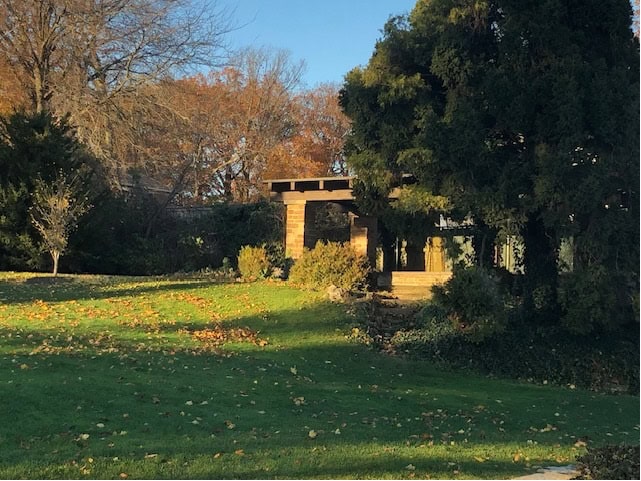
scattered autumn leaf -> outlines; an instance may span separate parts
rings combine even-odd
[[[248,327],[227,327],[217,321],[213,327],[200,330],[191,331],[186,329],[182,329],[178,332],[189,334],[199,341],[207,345],[217,347],[228,342],[248,342],[262,347],[268,342],[258,337],[258,331],[253,330]]]

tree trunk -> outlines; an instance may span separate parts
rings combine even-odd
[[[475,260],[478,267],[485,268],[492,268],[492,254],[493,250],[492,247],[494,243],[496,235],[496,231],[479,219],[477,222],[475,234],[472,239],[472,243],[475,254]]]
[[[232,168],[229,164],[225,169],[224,175],[223,186],[223,196],[226,202],[231,202],[234,200],[233,189],[232,191],[233,173]]]
[[[53,261],[53,276],[57,276],[58,272],[58,268],[59,262],[60,253],[57,251],[52,251],[51,254]]]
[[[526,318],[540,323],[554,323],[558,319],[559,311],[557,294],[558,280],[558,269],[557,265],[559,246],[554,233],[547,229],[538,211],[528,215],[523,231],[523,237],[525,246],[524,259],[525,274],[523,307]]]
[[[35,109],[37,113],[43,113],[45,110],[45,83],[44,74],[41,69],[39,65],[35,65],[33,75],[34,85],[33,100]]]

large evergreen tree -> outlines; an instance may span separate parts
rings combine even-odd
[[[29,211],[33,200],[32,196],[37,182],[52,183],[60,173],[79,178],[87,186],[96,166],[91,157],[87,155],[75,137],[72,129],[65,118],[55,118],[46,112],[33,114],[17,113],[0,119],[0,269],[31,269],[43,267],[39,237],[30,220]]]
[[[383,198],[394,177],[408,171],[416,176],[426,210],[437,196],[447,196],[452,214],[473,213],[477,225],[492,235],[508,229],[519,232],[525,243],[525,311],[539,319],[556,319],[560,314],[569,327],[588,331],[594,323],[609,324],[631,317],[631,308],[638,300],[639,83],[638,43],[631,31],[631,5],[625,0],[596,1],[529,0],[420,0],[408,18],[390,19],[367,67],[349,72],[342,94],[342,105],[354,122],[349,161],[363,182],[362,195]],[[575,260],[574,273],[558,282],[558,247],[563,236],[574,238]]]

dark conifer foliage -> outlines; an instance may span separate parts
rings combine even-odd
[[[639,214],[639,47],[631,29],[632,9],[628,1],[420,0],[407,18],[390,19],[367,67],[349,72],[341,96],[342,105],[354,124],[349,146],[350,163],[366,185],[360,192],[384,193],[401,173],[412,172],[431,194],[450,198],[450,215],[463,216],[470,211],[478,222],[499,233],[510,230],[521,235],[526,245],[524,305],[530,318],[539,320],[562,319],[568,328],[588,332],[597,324],[614,325],[638,316]],[[574,239],[574,272],[559,280],[557,265],[558,251],[562,237]]]

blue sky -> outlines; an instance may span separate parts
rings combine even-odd
[[[251,46],[290,50],[293,61],[304,60],[307,68],[303,79],[305,86],[310,88],[325,82],[342,83],[344,75],[355,66],[367,64],[377,39],[381,38],[381,31],[388,18],[392,15],[408,13],[415,4],[417,0],[322,0],[318,1],[296,0],[219,0],[219,5],[234,9],[234,22],[243,27],[229,34],[228,40],[232,48]]]

